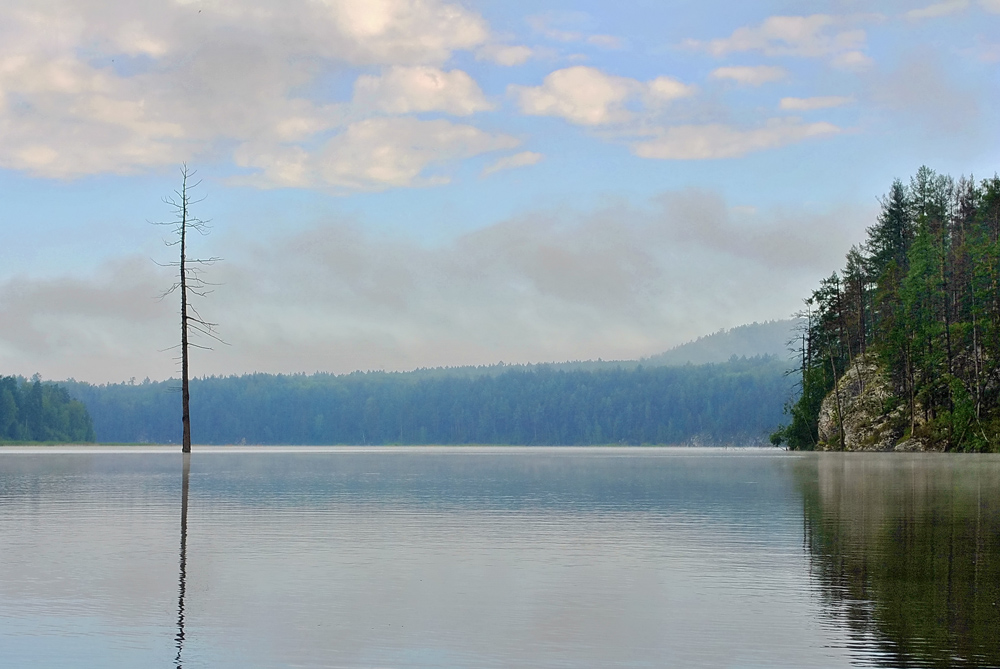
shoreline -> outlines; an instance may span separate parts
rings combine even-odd
[[[202,445],[195,444],[192,452],[209,454],[234,453],[412,453],[454,452],[475,453],[522,453],[539,452],[558,453],[613,452],[648,453],[708,454],[733,453],[774,454],[790,452],[770,445],[746,446],[622,445],[618,444],[598,445],[500,445],[494,444],[408,445]],[[148,444],[37,444],[0,444],[0,454],[35,453],[69,454],[74,453],[153,453],[157,454],[176,453],[181,454],[180,445]]]

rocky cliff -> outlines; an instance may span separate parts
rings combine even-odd
[[[857,359],[838,382],[835,388],[823,401],[819,416],[818,428],[821,450],[871,451],[928,451],[926,442],[916,438],[902,439],[909,424],[909,413],[907,405],[896,400],[891,383],[884,371],[871,356],[864,356]],[[923,413],[918,407],[916,411],[919,425]]]

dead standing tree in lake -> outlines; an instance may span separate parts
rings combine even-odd
[[[163,242],[169,246],[179,246],[179,261],[167,263],[160,265],[178,268],[178,280],[161,295],[161,299],[175,292],[180,293],[181,340],[179,345],[171,348],[179,348],[182,380],[182,453],[191,453],[191,441],[189,399],[189,347],[211,349],[191,342],[189,335],[193,333],[201,334],[221,343],[225,343],[219,337],[215,328],[217,324],[205,321],[191,303],[191,296],[203,297],[211,292],[210,285],[202,276],[202,269],[222,259],[217,257],[193,259],[187,257],[187,236],[189,231],[195,231],[202,235],[207,235],[210,229],[209,222],[193,216],[190,210],[191,206],[202,202],[204,198],[193,200],[190,193],[202,182],[189,183],[195,174],[184,164],[180,170],[182,183],[180,189],[174,191],[174,195],[163,198],[164,203],[174,209],[176,219],[168,222],[158,222],[153,224],[172,227],[176,239]]]

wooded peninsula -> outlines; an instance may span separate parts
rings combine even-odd
[[[794,449],[1000,451],[1000,179],[952,178],[922,166],[906,185],[897,179],[883,198],[877,221],[867,231],[867,240],[849,251],[844,269],[822,281],[805,301],[804,324],[798,340],[801,396],[789,409],[790,421],[772,435],[772,442]]]

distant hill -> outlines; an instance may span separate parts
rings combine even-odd
[[[771,356],[786,359],[791,357],[787,342],[799,335],[800,322],[796,319],[761,322],[756,322],[717,332],[678,346],[667,351],[641,360],[642,364],[648,366],[678,366],[688,364],[699,364],[727,362],[732,356],[740,357]]]
[[[632,370],[638,367],[653,367],[694,365],[729,362],[732,357],[741,358],[771,357],[789,361],[793,356],[788,347],[788,342],[799,337],[801,324],[797,319],[782,320],[748,324],[717,332],[677,346],[665,352],[636,360],[596,360],[515,364],[498,363],[493,365],[422,368],[407,373],[423,378],[496,376],[513,370],[532,371],[539,369],[566,371]]]

